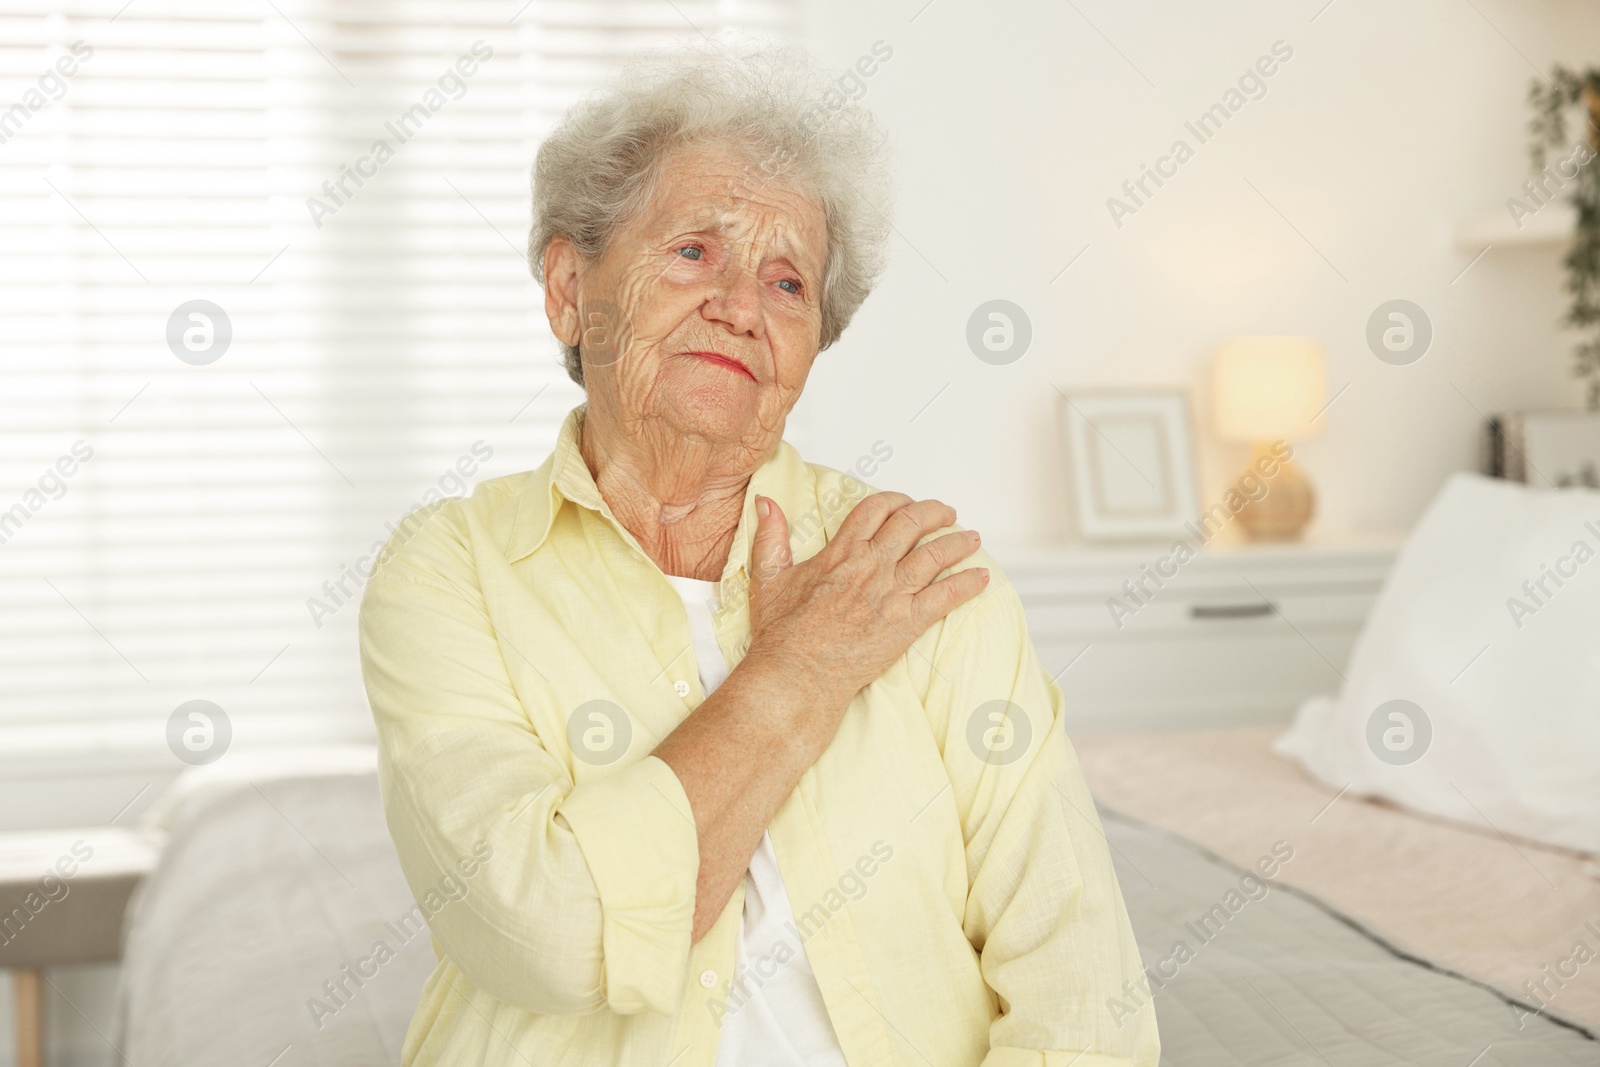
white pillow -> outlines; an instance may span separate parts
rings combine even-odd
[[[1600,852],[1600,492],[1583,489],[1545,490],[1469,474],[1452,475],[1406,542],[1356,645],[1340,696],[1308,700],[1274,748],[1328,784],[1497,832],[1589,852]]]

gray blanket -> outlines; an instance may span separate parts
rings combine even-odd
[[[402,936],[412,903],[383,823],[375,776],[347,775],[271,781],[206,798],[177,813],[161,863],[131,905],[115,1041],[127,1062],[146,1067],[364,1067],[397,1063],[407,1023],[435,958],[425,935]],[[1360,928],[1286,889],[1255,879],[1184,841],[1106,812],[1106,830],[1151,981],[1129,989],[1115,1011],[1136,1013],[1153,991],[1167,1066],[1439,1064],[1443,1067],[1600,1064],[1600,1043],[1568,1023],[1524,1013],[1489,988],[1399,955]]]
[[[1105,831],[1154,996],[1166,1067],[1302,1064],[1329,1067],[1432,1065],[1447,1067],[1553,1067],[1600,1064],[1600,1042],[1578,1023],[1545,1017],[1485,984],[1406,955],[1349,918],[1262,876],[1260,868],[1245,871],[1172,834],[1102,809]]]

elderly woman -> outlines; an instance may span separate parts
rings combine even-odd
[[[880,273],[887,222],[867,197],[883,188],[882,136],[864,110],[840,103],[797,54],[759,49],[732,60],[704,52],[645,63],[575,109],[538,150],[530,259],[570,373],[586,390],[543,465],[434,506],[395,540],[364,594],[361,661],[380,741],[384,806],[403,869],[427,915],[438,959],[405,1043],[404,1064],[767,1065],[1090,1067],[1157,1062],[1156,1022],[1105,840],[1063,728],[1061,693],[1035,657],[1016,593],[947,504],[872,490],[851,476],[803,460],[781,434],[817,355],[838,338]]]

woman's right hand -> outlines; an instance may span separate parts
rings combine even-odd
[[[933,624],[982,591],[989,579],[986,568],[968,568],[936,581],[938,574],[975,552],[980,536],[972,530],[956,530],[919,545],[922,538],[955,522],[955,509],[935,499],[916,501],[902,493],[879,492],[865,498],[843,519],[834,538],[819,553],[797,565],[791,558],[787,520],[775,501],[759,496],[750,570],[751,656],[783,665],[779,668],[834,698],[841,715],[855,694],[885,671]]]

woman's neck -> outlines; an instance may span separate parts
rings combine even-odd
[[[751,469],[708,440],[680,435],[652,422],[657,432],[629,435],[609,433],[602,422],[584,417],[579,448],[606,505],[664,573],[711,581],[720,580],[740,519]]]

